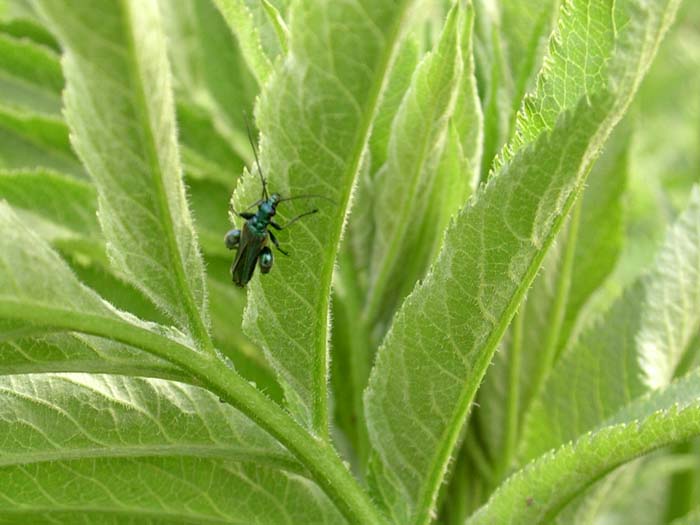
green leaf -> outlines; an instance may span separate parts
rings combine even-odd
[[[343,242],[347,245],[348,255],[345,265],[341,257],[339,272],[349,275],[346,279],[364,300],[369,280],[369,270],[375,233],[375,224],[373,220],[374,192],[374,181],[377,173],[387,161],[387,153],[393,121],[409,86],[419,59],[419,43],[416,37],[410,34],[403,39],[389,74],[373,124],[366,157],[357,177],[357,185],[352,212],[349,219],[349,225],[343,237]],[[357,323],[361,315],[358,311],[353,322]]]
[[[487,180],[493,161],[499,150],[506,142],[511,132],[512,81],[504,52],[501,33],[501,19],[499,5],[495,0],[474,0],[475,11],[474,46],[475,70],[484,119],[483,152],[480,169],[482,183]]]
[[[99,196],[99,217],[107,242],[107,250],[114,267],[164,311],[181,327],[195,335],[200,345],[208,345],[204,274],[182,182],[175,131],[175,121],[164,40],[155,2],[92,2],[65,9],[56,2],[39,2],[42,11],[64,47],[64,60],[66,116],[72,131],[74,144],[95,182]]]
[[[71,174],[80,177],[85,177],[85,171],[75,156],[71,148],[67,129],[64,122],[54,117],[20,113],[0,105],[0,168],[11,169],[32,169],[43,168]]]
[[[44,371],[98,371],[103,372],[116,371],[181,378],[182,374],[176,367],[123,345],[85,336],[50,333],[74,325],[77,319],[83,320],[86,326],[104,326],[110,323],[127,324],[126,320],[107,303],[77,280],[63,260],[47,246],[45,241],[27,228],[5,203],[0,203],[1,258],[0,265],[0,316],[4,321],[0,328],[3,349],[2,358],[3,373],[36,373]]]
[[[477,390],[505,330],[584,183],[591,164],[611,130],[623,114],[678,4],[654,3],[642,12],[635,3],[618,5],[619,23],[600,35],[597,15],[604,29],[607,13],[601,14],[592,6],[577,4],[566,11],[553,38],[558,43],[540,79],[538,95],[527,104],[530,109],[520,120],[521,133],[504,158],[508,160],[474,201],[460,213],[448,231],[443,249],[428,275],[404,303],[380,349],[366,395],[366,409],[372,444],[375,448],[374,469],[378,496],[382,497],[396,522],[428,523],[437,494]],[[555,105],[545,94],[569,87],[566,67],[577,70],[581,48],[597,55],[589,60],[614,63],[607,77],[591,79],[588,96],[580,99],[586,79],[579,79],[579,101],[575,111],[563,119],[559,112],[569,106]],[[587,18],[597,31],[583,33],[578,22]],[[604,38],[615,39],[617,46],[599,48],[597,42]],[[549,135],[540,135],[556,119],[557,125]],[[516,154],[527,141],[528,145],[521,155]],[[616,91],[606,95],[608,86]],[[591,109],[584,101],[593,100]]]
[[[455,7],[450,11],[439,41],[433,51],[425,56],[419,64],[393,121],[388,147],[386,164],[376,174],[373,186],[373,220],[382,227],[376,228],[370,268],[370,285],[365,314],[370,319],[374,319],[383,312],[391,312],[396,303],[403,299],[425,267],[433,249],[434,238],[442,235],[440,217],[443,212],[449,216],[452,210],[440,209],[435,196],[440,194],[438,168],[451,114],[453,110],[462,73],[461,42],[463,12]]]
[[[280,206],[278,213],[288,219],[316,205],[321,212],[297,224],[289,232],[280,235],[280,241],[290,249],[291,257],[277,258],[274,271],[262,279],[254,278],[248,287],[249,299],[243,325],[250,337],[261,345],[281,377],[291,412],[305,425],[324,437],[328,430],[328,331],[331,281],[336,254],[352,191],[371,128],[371,122],[399,40],[401,23],[411,1],[366,0],[344,3],[328,1],[294,3],[291,14],[289,53],[266,85],[258,107],[258,126],[262,133],[261,160],[264,172],[269,176],[270,190],[284,195],[319,194],[333,201],[293,201]],[[260,181],[250,176],[234,199],[245,208],[260,197]]]
[[[552,371],[544,388],[526,415],[519,459],[522,464],[553,448],[596,428],[613,413],[652,387],[643,380],[645,371],[657,379],[656,387],[667,385],[674,374],[679,359],[688,348],[692,337],[700,327],[700,213],[700,191],[695,190],[688,208],[671,230],[650,274],[633,285],[600,320],[588,327],[565,353]]]
[[[3,479],[2,493],[4,501],[0,515],[6,519],[18,516],[33,523],[50,512],[72,512],[98,521],[105,514],[115,515],[123,520],[149,515],[200,522],[243,523],[341,523],[342,519],[316,487],[301,476],[305,472],[282,447],[249,420],[211,394],[201,389],[167,381],[80,374],[41,374],[0,378],[0,426],[4,435],[13,437],[3,442],[0,469]]]
[[[620,127],[614,134],[606,151],[596,163],[589,176],[584,194],[555,245],[544,260],[542,267],[511,327],[510,336],[496,355],[479,392],[479,407],[475,412],[479,422],[489,436],[487,451],[497,465],[497,476],[500,480],[511,466],[524,415],[579,321],[585,320],[586,316],[582,310],[589,297],[609,275],[617,259],[622,242],[622,196],[627,176],[626,162],[628,141],[625,127]]]
[[[173,66],[175,90],[179,104],[194,105],[205,112],[218,134],[222,136],[240,158],[252,160],[252,152],[246,133],[246,115],[252,113],[254,99],[258,92],[258,85],[244,61],[240,47],[222,16],[211,1],[187,0],[160,0],[160,6],[168,39],[168,52]],[[240,170],[224,164],[231,181]],[[203,148],[197,148],[197,153],[208,156],[210,152]]]
[[[689,205],[670,232],[655,263],[654,271],[646,282],[647,300],[641,313],[641,329],[637,335],[638,357],[644,382],[651,390],[667,384],[673,378],[677,368],[692,339],[700,328],[700,190],[696,187],[693,191]]]
[[[191,348],[182,346],[182,335],[165,328],[139,321],[133,315],[118,311],[94,292],[78,281],[64,260],[48,246],[47,242],[25,226],[6,203],[0,202],[0,275],[0,318],[4,321],[0,326],[4,340],[58,330],[73,330],[103,336],[111,336],[116,340],[130,345],[135,337],[145,344],[151,338],[157,337],[163,346],[152,353],[176,361],[193,352]],[[130,339],[128,331],[139,334]]]
[[[40,465],[2,470],[4,482],[0,495],[7,502],[0,511],[0,518],[15,519],[19,516],[22,522],[41,523],[58,523],[72,524],[78,522],[131,524],[158,523],[195,525],[204,523],[274,525],[281,523],[305,523],[321,525],[339,525],[345,522],[314,485],[294,474],[253,464],[223,463],[205,458],[184,457],[180,458],[138,458],[115,461],[100,459],[79,460],[57,464],[49,470]]]
[[[61,174],[43,171],[25,172],[0,172],[0,197],[12,205],[24,224],[59,250],[83,283],[95,290],[112,304],[141,318],[164,323],[164,318],[140,292],[108,271],[108,263],[97,217],[97,196],[94,187],[89,183]]]
[[[546,44],[560,9],[561,0],[505,0],[500,3],[501,18],[502,22],[501,29],[508,65],[513,81],[513,112],[517,110],[526,92],[532,87],[546,50]]]
[[[0,375],[27,374],[37,374],[54,372],[106,373],[172,379],[187,381],[187,376],[172,364],[125,345],[98,338],[74,334],[48,333],[41,335],[26,336],[26,332],[31,333],[37,331],[40,335],[45,329],[28,329],[15,333],[3,330],[0,346]]]
[[[34,42],[56,52],[60,51],[59,45],[49,31],[35,20],[20,17],[4,19],[0,15],[0,32],[15,38],[24,39]]]
[[[614,88],[616,92],[635,92],[650,65],[662,38],[675,16],[681,0],[657,0],[650,3],[639,0],[625,0],[621,2],[568,2],[563,8],[538,80],[535,92],[526,98],[517,117],[516,129],[513,138],[499,160],[506,159],[521,147],[527,145],[544,130],[551,128],[562,111],[575,107],[584,96],[589,98],[600,89]],[[625,107],[630,103],[629,97],[621,97],[617,103]]]
[[[214,0],[215,4],[226,20],[231,29],[237,38],[246,62],[256,78],[259,85],[263,86],[272,71],[272,63],[274,59],[263,46],[260,27],[256,22],[253,9],[249,2],[245,0]]]
[[[694,525],[700,521],[700,505],[692,511],[686,515],[673,521],[670,525]]]
[[[282,53],[286,53],[288,49],[289,32],[285,21],[282,15],[276,6],[269,1],[271,0],[261,0],[262,5],[275,32],[280,49]]]
[[[587,173],[586,159],[597,149],[597,142],[591,143],[610,104],[596,100],[597,110],[584,104],[573,114],[562,120],[554,132],[523,152],[484,188],[473,203],[462,210],[448,231],[446,243],[428,275],[402,306],[379,352],[365,400],[371,439],[377,453],[374,464],[379,490],[390,508],[395,521],[403,523],[426,523],[471,402],[498,342],[559,227]],[[491,232],[488,241],[481,232]]]
[[[435,185],[441,192],[436,205],[441,212],[437,218],[434,231],[440,233],[432,238],[431,260],[435,259],[444,241],[444,233],[453,217],[475,191],[479,183],[481,158],[483,150],[483,115],[477,91],[473,47],[474,35],[473,30],[475,13],[472,4],[468,2],[462,24],[461,45],[462,72],[444,148],[438,169],[439,173]]]
[[[58,58],[54,53],[41,46],[28,41],[14,38],[0,34],[0,98],[3,104],[15,109],[41,113],[60,117],[61,101],[60,94],[63,87],[63,79]]]
[[[594,167],[582,199],[580,217],[575,239],[570,235],[566,242],[575,244],[563,319],[556,348],[557,356],[579,329],[577,325],[585,317],[584,307],[588,306],[588,301],[601,286],[612,272],[616,264],[623,245],[624,227],[623,201],[629,172],[629,130],[627,126],[621,126]]]
[[[454,130],[458,136],[459,153],[461,168],[459,172],[461,184],[467,188],[456,192],[460,207],[465,198],[475,190],[479,181],[480,164],[483,151],[484,118],[479,98],[475,73],[474,46],[474,8],[468,3],[461,38],[461,52],[463,64],[463,69],[455,108],[452,116]]]
[[[168,324],[167,317],[161,312],[137,289],[123,280],[110,269],[108,260],[104,256],[98,257],[86,252],[84,243],[67,242],[63,241],[58,242],[54,241],[53,243],[81,282],[96,292],[107,301],[118,309],[136,316],[140,319],[166,325]],[[99,255],[105,255],[102,250]]]
[[[368,150],[370,157],[373,175],[384,165],[388,157],[388,150],[394,121],[407,91],[411,85],[413,77],[420,58],[419,41],[414,35],[410,34],[403,39],[389,75],[373,125]]]
[[[177,106],[178,134],[184,166],[187,173],[191,178],[206,179],[233,186],[234,182],[245,166],[242,160],[223,136],[217,131],[214,123],[207,112],[194,104],[180,102]]]
[[[570,500],[597,479],[623,464],[637,457],[669,444],[681,442],[700,434],[700,374],[695,373],[663,389],[656,391],[634,403],[609,420],[600,430],[582,437],[540,458],[512,476],[493,494],[488,503],[467,521],[468,525],[500,523],[531,525],[549,523]]]
[[[4,18],[11,20],[16,19],[24,19],[36,21],[37,17],[34,7],[31,0],[4,0],[2,7],[3,11],[0,14]]]
[[[11,309],[14,305],[16,309],[13,313],[21,317],[21,310],[45,309],[48,317],[55,314],[57,322],[61,312],[67,311],[111,317],[115,315],[114,310],[98,296],[78,282],[67,266],[56,253],[49,248],[46,242],[26,227],[12,211],[6,203],[0,203],[0,248],[0,264],[3,270],[0,274],[0,302],[3,311]]]
[[[96,244],[100,243],[100,232],[96,217],[96,192],[89,183],[61,174],[42,170],[38,171],[0,171],[0,197],[13,206],[18,213],[20,209],[27,224],[31,224],[33,229],[41,233],[44,238],[53,241],[72,238],[83,238],[92,240]]]
[[[662,449],[640,458],[628,462],[600,479],[584,490],[557,514],[555,523],[559,525],[587,525],[603,519],[611,525],[625,525],[630,522],[639,525],[657,525],[664,522],[663,515],[664,502],[668,499],[669,484],[667,477],[673,467],[673,458]]]
[[[299,472],[304,471],[278,443],[248,419],[210,393],[202,389],[170,381],[92,374],[49,374],[45,373],[0,377],[0,425],[4,435],[13,437],[3,443],[1,466],[5,467],[103,457],[112,459],[123,458],[173,456],[197,456],[238,460],[259,459],[261,463]],[[76,337],[86,341],[91,338]]]
[[[118,370],[135,374],[182,378],[182,374],[176,367],[120,344],[82,336],[62,334],[52,335],[55,331],[75,328],[87,333],[113,333],[117,340],[128,327],[145,332],[147,325],[124,313],[119,312],[91,290],[78,281],[65,262],[39,237],[22,223],[7,204],[0,202],[0,298],[0,338],[3,347],[2,362],[6,372],[78,371],[109,372]],[[111,358],[101,363],[100,355],[107,355]],[[169,355],[165,347],[160,353],[161,357]]]

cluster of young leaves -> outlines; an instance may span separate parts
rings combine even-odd
[[[0,0],[0,427],[0,521],[11,523],[281,523],[340,524],[589,523],[597,518],[621,524],[637,511],[640,523],[693,523],[699,512],[700,464],[695,436],[700,435],[700,192],[697,187],[699,100],[677,109],[689,84],[700,87],[698,8],[686,4],[646,83],[641,84],[679,8],[680,0],[145,0],[92,1]],[[229,283],[230,254],[222,247],[230,198],[238,210],[259,199],[260,185],[246,137],[246,114],[259,130],[261,164],[272,190],[287,196],[320,193],[319,213],[279,236],[293,256],[276,258],[272,273],[252,279],[245,294]],[[307,210],[308,200],[280,204],[284,218]],[[616,130],[640,88],[641,101]]]

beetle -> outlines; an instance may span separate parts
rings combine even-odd
[[[226,234],[224,240],[226,247],[231,250],[238,249],[231,267],[231,274],[233,283],[240,287],[245,287],[252,277],[257,263],[262,274],[270,273],[274,260],[272,251],[269,246],[269,240],[284,255],[289,256],[289,253],[281,248],[277,239],[270,228],[280,231],[290,226],[297,221],[304,217],[318,212],[317,208],[310,210],[295,217],[282,227],[273,218],[276,214],[278,205],[282,202],[302,198],[321,197],[317,195],[306,195],[283,198],[277,193],[268,194],[266,180],[261,169],[257,152],[250,128],[246,122],[249,140],[253,150],[262,186],[262,197],[240,213],[233,210],[234,214],[246,221],[241,228],[229,230]],[[258,210],[254,213],[246,211],[256,206]]]

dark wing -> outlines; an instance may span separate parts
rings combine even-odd
[[[242,226],[238,250],[236,256],[231,267],[232,280],[238,286],[243,287],[249,282],[253,275],[260,251],[267,242],[267,233],[262,236],[251,230],[247,223]]]

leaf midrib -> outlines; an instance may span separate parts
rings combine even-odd
[[[141,349],[175,364],[190,361],[189,354],[197,353],[194,349],[116,317],[109,317],[105,312],[97,314],[88,310],[78,311],[65,307],[58,308],[53,304],[0,295],[0,318],[36,323],[51,331],[74,331],[105,338],[126,344]],[[152,341],[157,340],[162,344],[163,350],[157,352],[150,348],[146,351],[143,346],[138,344],[137,336],[144,336]],[[89,306],[95,309],[95,304]]]
[[[631,102],[636,91],[649,64],[644,58],[654,54],[658,47],[668,25],[670,18],[675,15],[675,9],[669,8],[672,3],[678,4],[679,0],[669,0],[663,10],[663,21],[657,26],[658,30],[650,36],[648,30],[644,36],[645,51],[640,53],[632,74],[628,73],[627,79],[631,74],[632,79],[625,91],[621,91],[619,86],[614,101],[591,138],[579,165],[578,177],[589,167],[596,154],[596,150],[602,145]],[[468,382],[467,387],[460,397],[451,424],[446,427],[447,436],[439,441],[444,444],[438,448],[435,456],[437,460],[442,459],[442,463],[432,462],[433,467],[427,478],[429,482],[424,485],[419,497],[417,507],[419,511],[415,523],[419,524],[429,522],[431,504],[437,492],[441,478],[440,473],[448,463],[452,449],[457,441],[461,427],[459,423],[465,419],[477,388]],[[490,361],[493,352],[502,334],[527,290],[521,283],[512,297],[496,330],[491,333],[484,346],[489,351],[480,353],[475,365],[475,370],[485,371]],[[582,189],[584,180],[576,181],[576,187],[571,193],[565,204],[561,209],[561,213],[554,222],[543,246],[549,248]],[[524,282],[531,283],[548,249],[539,250],[527,270]],[[432,493],[430,491],[430,486],[436,486]]]
[[[700,404],[696,401],[678,410],[672,406],[645,414],[642,420],[630,420],[601,428],[590,435],[585,435],[574,441],[555,449],[517,471],[500,486],[483,506],[467,520],[466,525],[484,523],[484,514],[493,514],[493,504],[503,506],[504,498],[511,502],[509,495],[513,494],[513,487],[522,487],[537,469],[546,471],[552,464],[561,463],[567,467],[558,471],[575,469],[580,464],[590,470],[591,452],[602,445],[619,441],[619,434],[624,434],[632,427],[636,428],[635,440],[637,444],[631,452],[624,450],[620,455],[613,446],[608,455],[617,458],[599,468],[583,482],[582,488],[584,489],[624,463],[660,448],[700,434],[700,420],[693,421],[700,417]],[[572,493],[570,486],[561,487],[557,484],[557,489],[549,492],[554,495],[550,499],[541,520],[530,523],[549,524],[564,507],[582,493],[582,489]],[[648,425],[654,426],[656,422],[672,420],[676,425],[682,425],[680,432],[677,427],[671,432],[661,434],[658,438],[648,435]],[[549,483],[561,483],[561,475]],[[513,524],[513,518],[522,520],[523,516],[516,515],[508,522]],[[563,494],[557,502],[556,493]],[[594,466],[606,459],[605,455]],[[645,432],[647,440],[643,439]]]
[[[393,26],[387,34],[385,45],[368,98],[369,102],[365,107],[365,111],[356,135],[348,167],[339,180],[351,182],[343,185],[344,190],[341,200],[341,205],[344,212],[343,221],[338,221],[332,235],[333,257],[325,257],[321,277],[322,286],[321,300],[317,311],[321,327],[315,342],[315,353],[313,386],[314,390],[312,414],[314,429],[327,440],[329,439],[328,388],[328,337],[330,305],[330,293],[333,272],[340,247],[340,240],[343,228],[348,221],[351,210],[349,203],[356,181],[361,161],[370,136],[375,115],[377,111],[383,90],[388,81],[388,74],[398,50],[400,40],[401,29],[409,7],[415,0],[401,0],[401,4],[394,9],[398,12]]]
[[[132,85],[136,111],[146,125],[141,128],[145,139],[143,151],[147,158],[153,182],[156,188],[155,195],[161,224],[164,232],[169,258],[174,264],[172,268],[175,273],[176,280],[182,293],[185,308],[193,335],[202,347],[213,352],[213,344],[195,301],[192,290],[186,278],[183,265],[182,256],[179,249],[172,221],[172,214],[166,194],[163,178],[164,174],[158,155],[158,150],[151,126],[151,120],[144,87],[141,76],[141,69],[139,63],[139,55],[136,51],[138,44],[133,30],[132,13],[129,0],[121,0],[123,21],[126,26],[126,43],[129,52],[127,61],[131,79],[126,80]],[[197,242],[193,231],[189,230],[193,237],[192,242]]]
[[[572,212],[568,232],[566,232],[566,238],[561,241],[565,243],[563,256],[558,268],[559,274],[556,283],[556,289],[548,319],[548,326],[544,339],[544,344],[540,350],[540,357],[537,368],[532,379],[530,396],[524,403],[525,414],[530,409],[533,400],[537,398],[542,391],[545,381],[556,361],[559,348],[561,332],[567,310],[572,280],[576,249],[578,241],[578,232],[582,207],[582,200],[579,200]]]
[[[0,377],[7,376],[29,374],[64,373],[81,373],[115,375],[123,375],[131,377],[140,377],[154,379],[160,379],[185,383],[195,386],[201,386],[184,373],[164,366],[160,368],[156,366],[141,366],[134,358],[134,364],[108,361],[97,357],[93,360],[82,359],[78,360],[71,359],[63,361],[28,362],[24,364],[18,364],[6,365],[0,362]],[[62,329],[45,333],[57,333],[64,332]]]
[[[391,238],[389,248],[382,260],[375,283],[372,287],[365,311],[365,317],[370,323],[378,313],[389,278],[397,263],[399,253],[410,224],[409,217],[417,198],[418,189],[423,179],[421,175],[428,159],[429,145],[435,134],[444,135],[446,128],[447,122],[443,122],[436,130],[434,125],[430,131],[425,134],[420,145],[420,153],[409,178],[410,182],[406,204],[399,212],[398,229]],[[428,122],[434,122],[436,116],[447,115],[450,111],[449,107],[453,105],[457,94],[453,91],[450,96],[451,100],[446,109],[442,112],[435,110],[435,104],[429,104],[433,110],[428,118]],[[443,64],[442,70],[448,67],[458,69],[461,58],[458,45],[457,52],[452,64]],[[422,63],[425,64],[437,55],[441,49],[437,49],[434,53],[430,53],[424,58]],[[452,76],[452,84],[457,85],[461,74],[456,72]],[[414,78],[421,73],[419,64]],[[409,90],[405,97],[412,95],[413,90]],[[392,136],[394,131],[394,126],[392,122]]]
[[[300,426],[281,408],[232,370],[226,367],[212,354],[200,352],[179,342],[116,317],[94,314],[88,310],[78,311],[55,307],[44,303],[19,300],[0,295],[0,319],[13,319],[46,325],[103,337],[134,346],[179,365],[202,381],[207,389],[218,395],[284,445],[307,469],[313,479],[351,523],[385,523],[384,517],[342,462],[330,445],[312,436]]]
[[[576,185],[560,210],[540,248],[532,259],[520,284],[514,291],[506,308],[478,354],[473,370],[481,379],[489,365],[494,352],[525,294],[536,275],[543,260],[582,190],[584,180],[577,180]],[[463,424],[466,420],[474,398],[481,381],[467,381],[449,423],[443,436],[439,441],[431,468],[418,498],[416,507],[417,513],[412,523],[420,525],[429,523],[431,510],[442,481],[442,475],[450,460],[452,451],[457,443]],[[576,178],[581,179],[581,174],[585,172],[597,150],[597,145],[602,139],[600,131],[605,129],[608,119],[602,120],[582,156]]]
[[[5,509],[0,510],[0,516],[18,516],[45,513],[53,515],[58,514],[69,514],[78,512],[82,514],[109,515],[129,517],[129,516],[148,517],[159,519],[195,520],[188,523],[205,523],[231,525],[249,525],[249,522],[235,521],[224,518],[217,518],[210,515],[194,514],[185,514],[180,512],[176,512],[138,508],[111,509],[107,508],[98,508],[90,506],[79,506],[59,508],[52,506],[36,506],[31,508],[11,509],[13,510]]]
[[[186,445],[173,444],[169,445],[129,445],[117,446],[111,443],[108,449],[103,446],[72,448],[62,448],[47,452],[34,452],[18,454],[0,454],[0,468],[13,466],[64,461],[92,459],[126,459],[164,457],[189,457],[198,458],[221,459],[238,463],[249,463],[255,465],[265,465],[309,478],[308,473],[298,462],[282,453],[273,453],[266,451],[262,448],[248,449],[243,445],[232,446]]]

